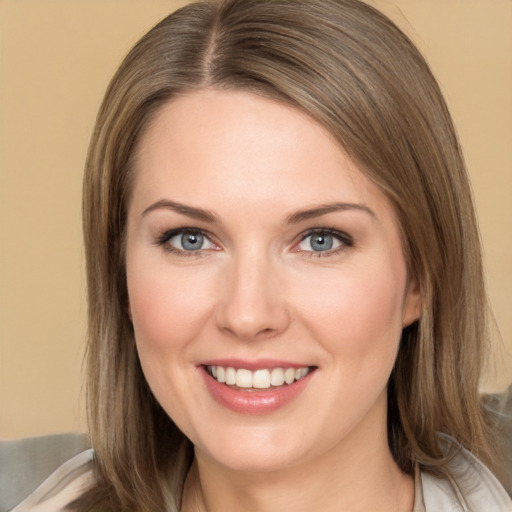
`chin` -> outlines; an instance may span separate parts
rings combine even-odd
[[[270,473],[277,472],[288,469],[300,463],[300,460],[297,451],[290,453],[277,452],[270,450],[265,452],[245,449],[237,449],[226,453],[214,453],[210,452],[207,456],[214,459],[217,464],[220,464],[231,471],[247,473]],[[200,456],[196,450],[196,456]]]
[[[273,429],[257,428],[253,429],[243,428],[235,432],[226,430],[220,435],[209,438],[208,443],[194,443],[197,458],[205,457],[233,471],[265,473],[277,471],[292,467],[300,462],[306,455],[305,447],[307,443],[303,435],[291,436],[288,428],[280,432]]]

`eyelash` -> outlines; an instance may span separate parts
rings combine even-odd
[[[207,232],[198,228],[192,228],[186,227],[165,231],[157,238],[156,245],[161,246],[166,251],[170,253],[176,254],[182,257],[199,257],[204,256],[204,251],[201,250],[191,251],[182,250],[172,246],[168,242],[175,236],[186,233],[199,234],[211,242],[212,236]]]
[[[312,235],[326,235],[331,236],[340,242],[340,246],[334,249],[323,251],[300,251],[307,257],[328,257],[337,255],[348,248],[353,247],[354,243],[353,238],[346,233],[332,228],[313,228],[300,235],[300,239],[299,243],[305,240]],[[299,244],[295,244],[296,247]]]
[[[340,246],[334,249],[330,249],[325,251],[313,251],[297,250],[292,252],[300,252],[307,257],[327,257],[336,255],[345,250],[353,246],[354,242],[351,236],[344,232],[331,228],[313,228],[301,234],[297,242],[294,242],[294,247],[296,247],[310,236],[317,235],[324,236],[326,235],[331,236],[340,242]],[[157,237],[156,245],[160,246],[166,251],[184,257],[199,257],[204,256],[204,250],[199,249],[195,251],[188,251],[176,248],[168,243],[173,237],[187,232],[201,235],[212,243],[212,235],[202,229],[185,227],[166,231]]]

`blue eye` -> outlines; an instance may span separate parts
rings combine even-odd
[[[310,235],[310,239],[309,243],[311,247],[314,251],[326,251],[332,249],[335,241],[332,235],[314,234],[315,235]]]
[[[301,251],[321,253],[335,252],[345,246],[352,246],[352,241],[349,236],[342,233],[327,231],[315,231],[304,235],[298,246]]]
[[[181,244],[181,248],[188,251],[194,251],[198,250],[202,248],[204,244],[204,237],[201,233],[193,232],[185,232],[172,238],[170,241],[171,243],[175,238],[179,239],[179,243]]]
[[[164,233],[158,241],[159,245],[163,245],[169,250],[175,252],[189,253],[207,249],[211,249],[216,247],[209,239],[208,237],[199,230],[189,229],[182,229]]]

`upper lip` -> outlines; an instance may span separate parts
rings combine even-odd
[[[252,360],[231,358],[229,359],[212,359],[201,362],[201,366],[212,366],[231,367],[237,369],[245,369],[253,371],[260,369],[289,368],[301,368],[313,366],[306,363],[300,363],[282,360],[270,359],[256,359]]]

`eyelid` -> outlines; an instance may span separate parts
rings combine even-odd
[[[214,240],[212,235],[207,231],[200,228],[188,227],[181,227],[179,228],[175,228],[163,231],[156,239],[155,245],[160,246],[165,250],[172,253],[184,256],[201,256],[205,251],[212,250],[212,248],[200,249],[193,251],[189,251],[177,248],[167,243],[171,240],[171,239],[181,234],[187,233],[187,232],[200,234],[208,240],[214,246],[217,251],[218,245]]]
[[[215,237],[209,231],[199,228],[186,226],[162,231],[156,238],[155,245],[160,246],[166,251],[180,255],[187,256],[200,256],[207,251],[220,249],[219,244],[215,241]],[[292,252],[299,252],[309,256],[317,257],[334,255],[354,245],[354,240],[350,235],[343,231],[333,228],[311,228],[306,231],[301,233],[296,239],[292,246]],[[198,249],[194,251],[183,250],[168,244],[169,240],[177,236],[187,232],[198,233],[205,237],[215,248]],[[332,236],[340,242],[340,246],[333,249],[322,251],[305,250],[297,248],[300,243],[309,237],[316,234],[327,235]]]
[[[352,237],[345,232],[332,228],[311,228],[299,235],[299,239],[293,245],[292,252],[301,252],[307,256],[324,257],[338,254],[340,252],[354,245],[354,241]],[[297,249],[300,243],[315,234],[327,235],[332,236],[340,242],[340,246],[336,248],[323,251],[318,251]]]

